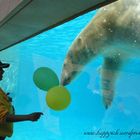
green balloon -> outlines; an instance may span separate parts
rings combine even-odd
[[[48,106],[52,109],[56,111],[65,110],[63,109],[67,108],[70,103],[71,99],[69,91],[64,87],[62,86],[57,86],[49,90],[46,96],[46,102]]]
[[[33,79],[34,82],[37,87],[45,91],[47,91],[51,88],[55,86],[59,85],[59,80],[57,76],[54,71],[47,67],[41,67],[39,68],[34,72]]]

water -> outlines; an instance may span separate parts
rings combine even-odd
[[[139,111],[140,101],[140,89],[139,84],[140,74],[140,64],[139,59],[131,59],[121,72],[116,87],[116,95],[112,105],[108,110],[105,109],[102,102],[102,96],[100,90],[100,76],[98,70],[104,58],[99,57],[85,66],[84,70],[71,84],[66,87],[71,93],[72,102],[66,110],[57,112],[51,109],[47,106],[45,101],[46,93],[40,90],[34,85],[32,77],[35,70],[43,65],[54,70],[60,79],[63,63],[69,47],[75,38],[91,19],[95,14],[95,12],[91,12],[85,15],[84,15],[56,28],[41,34],[33,38],[1,52],[0,53],[0,59],[11,64],[10,68],[5,71],[5,78],[1,83],[1,85],[6,92],[10,92],[13,99],[13,103],[16,109],[16,114],[27,114],[36,111],[40,111],[44,113],[43,117],[36,123],[28,122],[15,123],[13,136],[6,139],[15,140],[28,140],[33,138],[35,140],[46,140],[44,139],[53,140],[93,140],[105,139],[112,140],[128,140],[131,133],[126,133],[133,131],[140,132],[140,115]],[[130,139],[136,140],[140,140],[140,135],[133,134]]]

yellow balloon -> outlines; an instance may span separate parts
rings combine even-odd
[[[48,92],[46,96],[46,102],[49,107],[54,110],[58,111],[63,110],[68,107],[68,106],[70,103],[71,99],[69,91],[64,87],[62,86],[58,86],[51,88]]]

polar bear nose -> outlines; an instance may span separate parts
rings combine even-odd
[[[61,85],[65,86],[68,85],[70,80],[69,81],[70,78],[65,79],[67,78],[61,80]]]
[[[77,72],[76,71],[72,71],[69,73],[64,72],[61,79],[61,83],[64,87],[65,86],[71,83],[71,82],[74,78]]]
[[[66,86],[68,83],[69,85],[70,79],[70,78],[66,71],[63,71],[61,79],[61,85]]]

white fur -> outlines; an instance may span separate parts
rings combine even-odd
[[[61,83],[65,85],[71,82],[74,78],[90,60],[95,58],[99,54],[104,56],[105,61],[102,67],[101,76],[101,89],[103,94],[103,98],[104,104],[107,108],[110,105],[113,99],[115,91],[115,82],[118,76],[118,72],[121,67],[126,59],[133,57],[140,57],[140,0],[119,0],[111,4],[100,9],[96,15],[91,21],[83,30],[75,40],[70,48],[70,49],[65,60],[63,69],[62,74]]]

